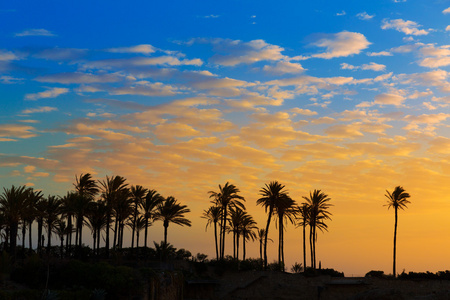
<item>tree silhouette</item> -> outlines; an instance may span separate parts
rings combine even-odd
[[[246,240],[250,240],[254,241],[256,239],[256,235],[255,230],[257,230],[256,223],[253,218],[252,216],[247,213],[246,213],[241,223],[241,234],[243,238],[243,260],[247,259],[246,258]]]
[[[316,251],[317,229],[322,230],[320,231],[326,230],[327,226],[324,221],[327,220],[331,220],[331,214],[327,209],[333,205],[328,203],[331,199],[325,194],[320,190],[315,190],[307,197],[303,196],[307,203],[309,208],[309,214],[310,236],[311,260],[311,267],[315,269],[316,267]]]
[[[186,205],[179,204],[175,198],[169,195],[164,201],[159,204],[157,208],[154,216],[155,220],[159,220],[163,221],[164,231],[164,242],[167,246],[167,230],[170,223],[173,223],[181,226],[185,225],[191,227],[191,221],[185,218],[185,214],[190,212]]]
[[[47,231],[47,253],[49,253],[51,245],[51,235],[54,230],[54,226],[58,220],[59,213],[60,215],[61,200],[55,196],[49,196],[44,200],[45,214],[45,224]]]
[[[275,213],[278,218],[279,239],[278,258],[278,262],[282,271],[286,270],[285,269],[284,260],[284,222],[288,221],[293,224],[296,213],[295,206],[296,202],[288,196],[287,197],[283,197],[277,201],[276,200],[275,207]]]
[[[217,224],[221,218],[221,214],[222,210],[221,207],[217,206],[211,206],[208,210],[204,210],[203,214],[201,217],[207,220],[206,228],[212,224],[214,224],[214,231],[215,243],[216,255],[216,259],[219,260],[219,250],[218,245],[217,228]]]
[[[148,228],[151,224],[154,213],[155,210],[158,206],[164,199],[157,191],[152,189],[148,191],[143,202],[142,203],[143,215],[145,220],[144,237],[144,247],[147,248],[147,244]]]
[[[135,234],[136,228],[136,224],[139,213],[139,209],[142,205],[142,203],[144,200],[145,195],[146,195],[148,190],[140,185],[135,185],[137,186],[131,186],[130,193],[131,191],[131,197],[133,205],[133,209],[132,234],[132,238],[131,247],[133,250],[134,246]]]
[[[264,252],[264,268],[267,269],[267,242],[270,224],[272,215],[273,215],[275,206],[277,202],[282,201],[287,198],[289,198],[288,194],[286,190],[284,190],[285,186],[276,181],[272,181],[260,190],[259,193],[262,197],[257,200],[257,205],[260,205],[264,207],[266,212],[268,212],[268,217],[265,231]]]
[[[394,208],[395,216],[394,232],[393,253],[393,276],[396,277],[396,243],[397,233],[398,211],[399,208],[404,210],[411,201],[406,200],[411,197],[401,186],[397,186],[392,193],[386,190],[385,198],[386,196],[388,199],[388,203],[384,206],[388,206],[388,209],[392,207]]]
[[[243,197],[237,194],[241,191],[234,185],[227,182],[223,187],[219,184],[219,192],[209,191],[210,197],[214,199],[212,203],[222,208],[222,217],[220,229],[220,259],[224,259],[225,240],[226,224],[228,209],[233,206],[238,207],[245,210],[245,205],[239,200],[246,201]]]
[[[298,212],[297,215],[297,226],[301,226],[303,235],[302,234],[303,240],[303,270],[306,271],[306,226],[308,225],[309,219],[309,215],[310,211],[309,206],[307,203],[302,203],[302,205],[297,207]]]

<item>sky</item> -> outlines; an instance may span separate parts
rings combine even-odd
[[[26,1],[4,1],[0,6],[0,187],[28,185],[48,195],[63,195],[73,188],[76,174],[91,173],[95,179],[104,180],[105,176],[121,175],[131,184],[154,189],[164,196],[171,195],[190,208],[191,228],[169,225],[168,241],[177,247],[214,256],[213,232],[199,216],[211,205],[208,193],[229,181],[237,186],[246,200],[246,207],[260,227],[264,227],[267,217],[263,208],[256,206],[260,188],[274,179],[285,185],[291,197],[300,204],[310,191],[320,189],[330,197],[332,220],[328,222],[329,231],[318,235],[317,256],[322,266],[343,271],[346,276],[363,275],[372,269],[392,273],[394,212],[387,207],[386,191],[401,185],[411,195],[409,208],[399,213],[397,271],[436,271],[449,269],[450,189],[450,1],[389,0],[379,1],[164,1]],[[288,223],[285,235],[286,268],[302,261],[302,230]],[[277,228],[273,225],[268,234],[275,241],[268,246],[269,262],[277,258]],[[163,229],[161,222],[155,222],[150,231],[150,240],[162,241]],[[248,257],[259,257],[259,244],[248,244]],[[89,244],[92,238],[85,232],[84,241]],[[226,252],[232,254],[229,237]]]

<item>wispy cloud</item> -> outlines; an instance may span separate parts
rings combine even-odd
[[[150,54],[156,52],[157,49],[151,45],[149,44],[140,44],[142,45],[138,45],[130,47],[125,47],[113,48],[107,49],[108,52],[117,53],[133,53],[146,54]]]
[[[45,106],[41,107],[33,108],[23,110],[21,113],[24,114],[41,113],[56,111],[58,111],[58,108],[54,107]]]
[[[361,51],[365,49],[371,44],[362,33],[343,31],[335,34],[329,34],[315,42],[312,45],[323,48],[326,48],[326,52],[312,55],[312,57],[329,59],[337,57],[344,57],[360,53]]]
[[[15,34],[16,37],[34,36],[38,36],[53,37],[57,35],[55,34],[50,31],[46,29],[29,29]]]
[[[381,28],[385,30],[386,29],[394,29],[407,35],[413,35],[417,36],[422,35],[426,35],[429,33],[427,30],[418,28],[422,26],[417,23],[413,21],[406,20],[400,19],[388,20],[390,19],[383,19]]]
[[[356,16],[358,19],[363,20],[369,20],[373,18],[374,18],[375,15],[370,15],[366,12],[360,12],[362,13],[358,13]]]
[[[58,96],[69,92],[69,89],[67,88],[50,88],[46,90],[47,91],[31,94],[26,94],[25,96],[25,100],[36,100],[46,98],[53,98],[58,97]]]

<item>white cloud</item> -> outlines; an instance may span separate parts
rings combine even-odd
[[[44,36],[51,37],[56,36],[56,35],[48,30],[44,29],[28,29],[30,30],[25,30],[19,33],[17,33],[14,35],[20,37],[29,36]]]
[[[212,42],[215,51],[221,54],[216,54],[210,59],[213,63],[225,66],[234,66],[240,64],[250,64],[261,61],[277,61],[282,59],[285,57],[280,53],[285,49],[276,45],[269,44],[262,40],[253,40],[249,42],[244,42],[237,40],[214,39]]]
[[[362,70],[382,71],[384,71],[386,68],[386,66],[382,64],[379,64],[372,62],[368,64],[363,64],[361,67]]]
[[[446,25],[445,31],[450,31],[450,25],[448,25],[447,27]]]
[[[391,53],[387,51],[382,51],[378,52],[371,52],[365,53],[369,56],[392,56],[392,53]]]
[[[384,93],[385,94],[380,94],[375,96],[374,100],[374,104],[383,105],[390,105],[401,106],[405,98],[401,96],[396,94],[392,94]]]
[[[336,13],[336,16],[342,16],[346,15],[346,13],[343,9],[342,12],[338,13]]]
[[[0,62],[3,61],[8,61],[17,60],[20,58],[17,55],[9,51],[4,51],[0,50]]]
[[[447,8],[441,12],[444,14],[449,14],[450,12],[450,7]]]
[[[429,32],[423,29],[419,29],[417,28],[422,26],[420,25],[415,22],[407,20],[406,21],[402,19],[393,19],[395,20],[383,19],[381,28],[384,29],[394,29],[400,32],[402,32],[408,35],[427,35]]]
[[[149,54],[154,53],[156,50],[156,48],[149,44],[140,44],[142,45],[138,45],[129,47],[125,47],[113,48],[107,49],[108,52],[119,53],[132,53]]]
[[[300,63],[293,63],[286,61],[278,61],[275,66],[270,66],[268,65],[264,66],[263,70],[267,72],[278,74],[295,74],[303,72],[305,70]]]
[[[301,109],[297,107],[293,108],[290,111],[296,114],[310,116],[317,115],[318,113],[314,111],[312,111],[308,109]]]
[[[70,89],[66,88],[50,88],[43,92],[36,93],[32,94],[26,94],[25,96],[25,100],[36,100],[44,98],[54,98],[62,94],[68,93]]]
[[[39,113],[46,112],[57,111],[59,110],[55,107],[43,106],[44,107],[40,107],[31,109],[26,109],[21,112],[23,114]]]
[[[329,35],[323,38],[312,44],[318,47],[326,48],[326,52],[312,55],[312,57],[322,58],[329,59],[337,57],[344,57],[356,54],[359,54],[362,50],[367,48],[371,44],[362,33],[343,31],[338,33]]]
[[[368,20],[372,19],[375,15],[370,15],[366,12],[360,12],[362,13],[358,13],[356,16],[361,20]]]

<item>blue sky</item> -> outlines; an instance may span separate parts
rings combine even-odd
[[[287,186],[293,198],[299,201],[313,189],[323,189],[335,201],[330,232],[319,236],[319,254],[325,265],[358,275],[375,268],[389,271],[393,215],[383,207],[385,190],[402,184],[412,196],[412,205],[404,214],[403,244],[399,244],[399,269],[424,270],[448,269],[442,238],[450,224],[446,217],[449,206],[442,195],[448,195],[450,140],[449,131],[450,1],[390,1],[277,1],[176,1],[155,3],[146,1],[8,2],[0,5],[0,175],[2,186],[27,184],[48,194],[63,194],[71,188],[76,174],[91,172],[98,180],[114,173],[126,177],[130,183],[156,189],[166,196],[172,195],[191,208],[194,221],[192,229],[178,229],[173,238],[174,245],[213,255],[203,221],[197,218],[208,205],[207,192],[228,181],[238,185],[247,201],[249,211],[262,227],[265,221],[263,209],[255,206],[259,188],[271,180],[278,180]],[[292,225],[288,229],[286,250],[289,264],[296,260],[301,235]],[[202,236],[202,242],[192,242],[191,236]],[[155,223],[155,235],[163,233]]]

